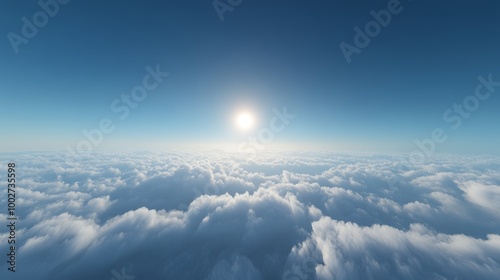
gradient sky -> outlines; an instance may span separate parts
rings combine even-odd
[[[237,131],[232,123],[235,114],[241,107],[251,110],[259,121],[253,133],[266,126],[272,116],[272,109],[285,107],[297,116],[282,133],[276,134],[273,145],[290,144],[303,149],[327,148],[338,151],[409,152],[415,149],[414,139],[428,138],[435,127],[443,128],[449,137],[445,143],[438,145],[436,152],[500,154],[498,121],[500,117],[500,87],[455,131],[443,119],[443,113],[475,92],[479,75],[500,81],[498,62],[500,58],[500,3],[496,1],[401,1],[402,11],[358,54],[352,55],[352,63],[347,63],[338,45],[344,41],[352,45],[356,26],[363,28],[373,18],[369,11],[386,9],[388,1],[246,1],[224,15],[224,21],[220,21],[211,1],[72,1],[60,7],[60,11],[27,43],[19,46],[19,54],[14,52],[7,36],[10,31],[21,35],[22,17],[30,18],[41,9],[37,2],[7,0],[0,4],[1,51],[0,76],[0,119],[0,150],[62,149],[83,139],[82,130],[97,128],[101,118],[110,118],[116,126],[115,131],[106,136],[99,149],[118,148],[169,148],[180,144],[191,145],[226,143],[236,146],[249,135]],[[141,83],[147,73],[145,67],[158,65],[171,75],[123,120],[110,110],[110,103]]]

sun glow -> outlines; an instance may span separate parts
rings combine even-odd
[[[242,130],[247,130],[251,128],[253,126],[254,122],[253,116],[250,113],[246,112],[242,112],[237,115],[236,122],[237,127]]]

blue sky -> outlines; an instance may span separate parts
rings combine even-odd
[[[338,151],[409,152],[415,149],[414,140],[428,138],[435,127],[443,128],[449,137],[436,151],[450,153],[500,154],[498,120],[500,116],[500,89],[479,105],[456,131],[443,118],[443,113],[474,93],[480,75],[499,82],[500,5],[495,1],[440,1],[400,1],[401,9],[360,54],[353,54],[351,63],[347,62],[338,45],[342,42],[353,44],[356,26],[363,28],[373,18],[369,11],[387,9],[387,1],[288,1],[284,4],[272,1],[244,1],[220,20],[211,1],[106,1],[73,1],[61,6],[59,12],[15,53],[7,37],[10,32],[21,34],[22,17],[31,17],[42,8],[34,1],[20,3],[8,0],[1,4],[1,30],[4,36],[0,43],[2,53],[0,93],[2,98],[0,113],[2,120],[0,150],[64,149],[68,145],[74,146],[83,138],[82,131],[97,128],[101,119],[110,118],[116,127],[98,148],[145,149],[220,143],[234,145],[267,125],[273,116],[272,109],[284,107],[297,116],[273,141],[274,145],[292,144],[303,149],[323,148]],[[141,83],[148,65],[154,68],[158,64],[169,76],[122,121],[110,108],[110,103]],[[239,108],[251,109],[258,122],[253,132],[241,133],[235,129],[232,121]]]

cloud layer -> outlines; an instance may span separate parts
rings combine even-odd
[[[18,168],[18,266],[15,274],[2,269],[0,277],[10,279],[125,279],[127,275],[140,279],[471,279],[496,279],[500,271],[500,159],[492,157],[437,157],[424,165],[409,165],[403,158],[377,155],[344,155],[325,153],[269,153],[252,159],[242,155],[226,153],[96,153],[82,158],[72,158],[62,153],[0,154],[1,162],[15,161]],[[3,189],[0,204],[6,206],[6,191]],[[7,240],[7,232],[2,228],[0,240]]]

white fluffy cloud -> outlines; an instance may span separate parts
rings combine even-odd
[[[0,277],[10,279],[119,279],[124,273],[139,279],[469,279],[495,279],[500,273],[500,158],[485,158],[437,157],[428,165],[408,166],[397,157],[379,156],[355,156],[321,153],[304,153],[298,154],[270,153],[251,160],[241,155],[224,153],[97,153],[77,159],[67,157],[62,153],[48,153],[0,155],[1,162],[15,161],[18,166],[18,265],[15,277],[5,269],[0,272]],[[6,205],[6,191],[2,190],[0,205]],[[2,228],[0,240],[6,240],[7,232]]]
[[[500,186],[494,185],[485,185],[479,182],[472,181],[468,181],[463,183],[460,187],[464,194],[467,200],[479,206],[490,210],[493,215],[500,216]]]
[[[318,249],[323,264],[316,265],[315,271],[318,279],[486,279],[494,279],[499,276],[500,269],[498,265],[500,261],[500,235],[488,235],[485,240],[458,234],[454,235],[440,234],[433,231],[420,224],[412,224],[409,229],[403,231],[390,226],[378,225],[363,227],[353,223],[333,220],[327,216],[313,223],[312,236],[305,242]]]

